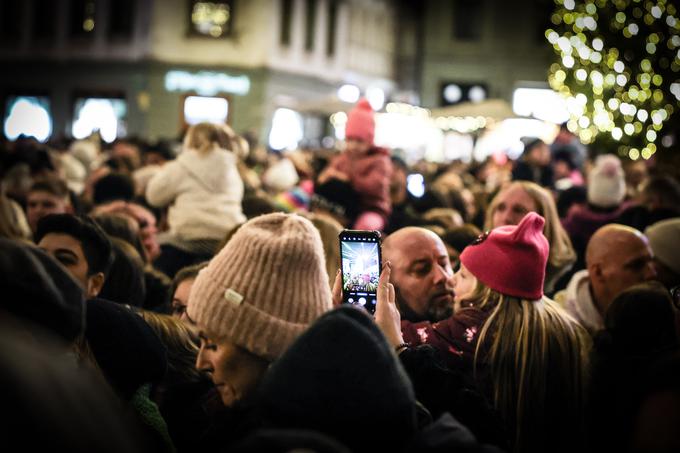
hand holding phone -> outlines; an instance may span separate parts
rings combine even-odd
[[[376,231],[356,230],[343,230],[339,236],[342,260],[341,265],[343,302],[362,307],[373,315],[376,309],[378,285],[382,266],[381,251],[381,241],[380,232]]]

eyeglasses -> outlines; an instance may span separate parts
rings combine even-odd
[[[671,298],[674,305],[677,309],[680,309],[680,285],[673,287],[670,291]]]

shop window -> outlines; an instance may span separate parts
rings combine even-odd
[[[272,121],[272,127],[269,136],[269,145],[273,150],[296,149],[299,142],[304,138],[302,118],[299,113],[293,110],[284,108],[278,108],[275,112]]]
[[[234,0],[209,2],[193,0],[190,0],[190,35],[217,38],[225,37],[230,35],[233,29],[234,7]]]
[[[488,86],[484,83],[472,83],[468,82],[462,83],[453,81],[451,82],[445,82],[441,84],[440,99],[440,105],[443,106],[453,105],[464,102],[472,102],[477,103],[485,100],[489,97]]]
[[[44,143],[50,136],[52,132],[52,119],[50,113],[50,103],[48,97],[30,96],[10,96],[6,106],[6,112],[4,120],[4,135],[10,140],[14,140],[21,136],[33,137]]]
[[[538,88],[522,87],[514,90],[513,95],[513,110],[517,115],[534,118],[558,124],[565,122],[570,118],[565,99],[558,93],[549,88]]]
[[[183,110],[185,125],[193,125],[201,122],[222,123],[226,123],[228,118],[229,108],[229,103],[228,99],[221,97],[187,96],[184,101]]]
[[[79,139],[85,138],[98,131],[102,139],[107,142],[111,142],[118,138],[126,135],[125,120],[127,105],[125,100],[120,98],[110,98],[82,97],[76,98],[75,105],[74,121],[72,128],[72,134],[74,138]]]

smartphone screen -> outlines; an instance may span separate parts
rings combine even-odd
[[[378,284],[381,266],[381,241],[380,232],[376,231],[350,230],[344,230],[340,235],[340,239],[343,292],[343,302],[364,307],[369,313],[374,314],[376,308]]]

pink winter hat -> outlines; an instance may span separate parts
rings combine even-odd
[[[502,226],[485,233],[463,251],[460,257],[461,263],[480,281],[492,289],[506,295],[532,300],[540,299],[543,295],[543,288],[547,261],[549,253],[549,244],[543,232],[545,222],[544,218],[534,212],[529,212],[517,226]]]
[[[365,98],[361,98],[354,109],[349,112],[345,132],[346,139],[360,139],[372,145],[374,141],[375,126],[374,113],[370,104]]]

